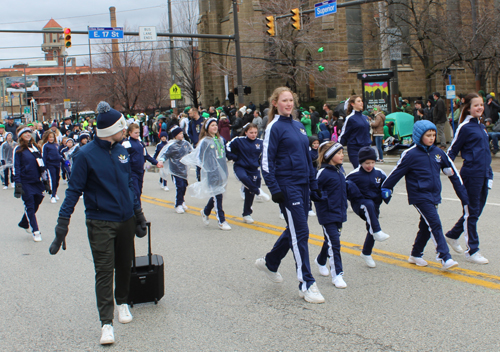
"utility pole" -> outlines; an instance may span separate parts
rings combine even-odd
[[[477,4],[476,0],[470,0],[471,6],[472,17],[472,21],[473,37],[475,37],[477,33]],[[474,60],[474,71],[475,77],[476,91],[477,91],[481,90],[481,88],[480,65],[478,60]]]
[[[171,81],[171,85],[175,84],[176,79],[175,75],[175,71],[174,50],[174,42],[173,37],[170,37],[170,59]],[[173,22],[172,17],[171,0],[168,0],[168,6],[169,28],[169,33],[172,34],[173,32]],[[178,113],[177,105],[176,103],[174,109],[174,114]]]
[[[238,107],[242,107],[244,103],[243,83],[242,72],[241,56],[240,43],[239,33],[238,16],[238,9],[237,0],[233,0],[233,8],[234,30],[235,53],[236,55],[237,77],[238,101]]]

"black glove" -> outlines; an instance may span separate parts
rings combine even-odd
[[[140,238],[144,237],[147,233],[147,221],[142,210],[143,209],[137,209],[136,211],[135,209],[136,225],[136,236]]]
[[[285,202],[285,197],[283,193],[284,192],[277,192],[279,193],[272,194],[272,198],[273,202],[277,203],[281,203]]]
[[[21,183],[17,183],[15,184],[14,197],[17,198],[21,198],[22,195],[26,193],[23,190],[22,185]]]
[[[56,237],[55,238],[50,246],[49,251],[51,255],[55,255],[59,250],[62,244],[63,251],[64,250],[66,250],[66,244],[65,239],[68,232],[68,228],[70,220],[69,218],[62,217],[58,217],[57,224],[55,228],[55,233]]]
[[[44,180],[46,181],[43,181],[45,188],[45,190],[49,195],[52,194],[51,186],[50,185],[50,181],[48,180]]]
[[[319,189],[314,189],[316,190],[311,190],[310,195],[310,199],[315,202],[318,202],[322,200],[322,195],[323,197],[322,191]]]

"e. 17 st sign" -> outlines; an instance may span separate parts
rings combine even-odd
[[[89,39],[120,39],[124,38],[124,34],[123,27],[89,27],[88,29]]]
[[[320,3],[317,3],[313,6],[315,6],[315,18],[318,18],[327,15],[332,14],[337,12],[337,4],[336,0],[328,0]]]

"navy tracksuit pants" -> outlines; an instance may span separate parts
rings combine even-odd
[[[9,184],[9,170],[10,172],[10,183],[13,183],[13,168],[11,167],[7,168],[6,168],[3,170],[4,174],[4,186],[8,186]]]
[[[488,194],[488,179],[484,177],[462,177],[469,199],[469,205],[464,208],[464,212],[462,216],[451,230],[445,236],[454,239],[458,239],[463,231],[465,234],[465,238],[467,245],[466,253],[472,255],[479,251],[479,240],[477,230],[477,221],[485,206]]]
[[[296,264],[297,277],[299,281],[299,290],[306,291],[315,281],[310,270],[309,253],[308,248],[309,230],[307,222],[308,214],[309,188],[307,184],[301,184],[297,185],[279,185],[285,197],[285,202],[279,204],[280,209],[284,216],[288,226],[278,239],[271,251],[265,255],[266,265],[270,271],[276,272],[282,260],[286,255],[290,249],[292,249]]]
[[[371,255],[373,247],[375,242],[372,234],[382,230],[381,229],[378,218],[380,213],[380,204],[376,204],[370,199],[365,199],[360,202],[351,202],[351,206],[354,212],[361,218],[366,222],[367,233],[363,247],[362,252],[365,255]]]
[[[353,166],[354,170],[355,169],[359,166],[359,160],[358,153],[361,146],[349,145],[348,144],[347,148],[349,160]]]
[[[172,175],[172,179],[176,187],[176,200],[175,207],[184,205],[183,204],[186,191],[188,184],[187,180],[184,179],[176,176]],[[165,183],[166,185],[166,181],[164,181]]]
[[[234,171],[236,176],[239,181],[243,183],[245,196],[243,212],[242,216],[252,215],[252,206],[255,195],[260,195],[261,177],[260,172],[258,169],[255,171],[250,171],[236,165],[235,164]]]
[[[25,205],[25,209],[23,217],[18,226],[25,229],[29,229],[31,226],[32,232],[39,231],[39,229],[36,217],[36,213],[39,207],[42,202],[44,197],[43,193],[45,189],[44,185],[40,182],[35,183],[23,183],[22,185],[24,193],[22,196]]]
[[[141,204],[141,198],[143,185],[144,173],[139,174],[137,173],[131,172],[131,177],[133,185],[135,195],[140,204]]]
[[[57,166],[51,165],[47,165],[47,169],[49,172],[50,179],[51,185],[51,190],[52,192],[51,197],[56,197],[59,184],[60,174],[60,168]]]
[[[223,195],[219,194],[209,199],[208,203],[207,204],[204,209],[204,215],[209,216],[213,208],[214,209],[215,207],[216,216],[218,220],[218,223],[221,224],[226,221],[225,220],[225,215],[222,206]]]
[[[325,265],[328,258],[330,259],[330,265],[332,278],[340,274],[343,274],[343,269],[341,256],[340,251],[341,251],[340,236],[342,227],[342,223],[329,223],[322,226],[325,239],[320,253],[317,258],[317,262],[321,265]]]
[[[436,247],[437,256],[437,260],[441,260],[445,261],[452,258],[449,252],[449,249],[443,234],[441,222],[438,213],[438,206],[433,204],[425,203],[413,204],[414,206],[420,214],[419,230],[416,237],[411,254],[413,257],[423,257],[424,248],[431,237]]]
[[[163,186],[163,187],[167,186],[167,182],[166,179],[164,179],[160,177],[159,181]]]

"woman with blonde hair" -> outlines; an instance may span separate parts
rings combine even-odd
[[[374,118],[370,125],[373,131],[373,134],[378,152],[378,162],[384,163],[383,152],[384,128],[386,116],[385,115],[379,106],[375,106],[373,109]]]

